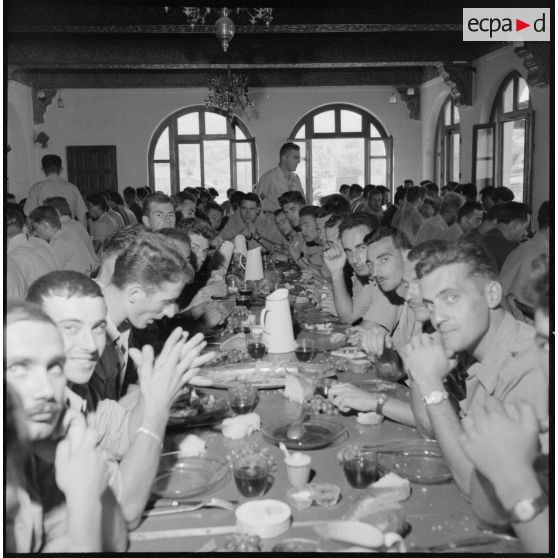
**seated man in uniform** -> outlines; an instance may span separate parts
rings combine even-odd
[[[299,212],[302,243],[299,239],[295,239],[289,246],[289,251],[291,258],[299,268],[304,271],[308,271],[317,277],[324,278],[329,275],[324,263],[322,253],[322,244],[317,227],[316,220],[316,216],[320,208],[313,206],[304,206]]]
[[[62,229],[60,218],[56,210],[50,206],[44,205],[36,208],[32,211],[28,218],[30,230],[32,229],[34,235],[48,243],[54,253],[60,269],[65,270],[71,270],[79,272],[89,276],[97,266],[97,261],[91,256],[85,243],[80,236],[66,229]]]
[[[406,297],[409,287],[414,275],[411,264],[407,257],[411,247],[405,234],[391,227],[383,227],[365,239],[367,246],[367,260],[371,273],[384,296],[375,298],[363,319],[363,327],[366,331],[363,343],[369,353],[378,356],[382,355],[385,347],[392,347],[397,350],[408,343],[413,335],[422,327],[417,321]]]
[[[265,250],[272,251],[281,245],[281,236],[274,221],[273,216],[261,212],[261,202],[259,197],[253,193],[249,193],[244,195],[240,203],[240,208],[239,212],[232,215],[223,229],[221,234],[224,240],[234,241],[234,238],[238,235],[245,235],[248,249],[253,249],[257,247],[261,247]]]
[[[71,408],[88,415],[98,433],[100,445],[116,458],[120,459],[118,487],[111,483],[128,524],[133,528],[138,525],[147,501],[157,468],[162,443],[171,405],[190,376],[188,372],[190,365],[202,363],[207,357],[196,359],[206,344],[200,334],[186,343],[182,330],[178,328],[169,336],[160,357],[153,363],[153,351],[147,346],[142,351],[131,349],[131,354],[137,364],[140,388],[134,408],[128,411],[113,400],[102,400],[89,383],[97,363],[106,346],[106,320],[107,308],[100,288],[95,282],[78,273],[58,271],[48,274],[36,281],[29,289],[28,300],[39,305],[56,324],[63,339],[66,358],[64,373],[69,384],[65,396]]]
[[[17,490],[18,510],[15,517],[14,541],[15,551],[23,553],[36,552],[76,552],[125,551],[127,542],[127,531],[125,521],[111,489],[107,487],[107,466],[101,453],[96,447],[97,433],[88,427],[82,415],[65,409],[66,378],[63,371],[65,363],[64,345],[59,332],[50,318],[34,305],[25,302],[8,306],[6,315],[5,376],[8,385],[20,397],[31,454],[22,470],[18,471]]]
[[[460,403],[463,417],[494,398],[503,403],[512,403],[522,400],[532,405],[539,419],[544,421],[548,414],[548,381],[538,362],[535,345],[533,343],[534,331],[532,327],[515,319],[501,307],[502,288],[493,262],[479,246],[459,241],[455,243],[446,243],[422,257],[416,266],[424,303],[429,308],[432,324],[439,336],[415,336],[410,343],[400,351],[410,377],[413,411],[421,431],[436,438],[456,482],[464,494],[471,495],[477,490],[483,491],[474,475],[474,465],[467,457],[459,442],[463,429],[460,418],[448,400],[448,394],[444,387],[444,379],[453,366],[451,359],[458,353],[465,353],[474,358],[474,363],[467,369],[466,398]]]
[[[174,205],[171,199],[166,195],[161,192],[156,192],[147,196],[143,203],[143,216],[142,220],[143,224],[154,232],[160,229],[170,227],[174,227],[176,223],[176,214]]]

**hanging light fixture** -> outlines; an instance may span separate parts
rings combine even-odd
[[[415,94],[415,92],[414,87],[410,86],[407,90],[407,95],[410,96],[414,96]]]
[[[229,44],[235,34],[235,24],[229,16],[234,11],[236,17],[242,14],[246,16],[252,26],[261,21],[265,23],[266,28],[268,29],[273,19],[273,8],[228,8],[224,7],[217,10],[210,7],[182,7],[180,11],[185,17],[192,30],[198,25],[204,25],[207,18],[211,12],[216,11],[220,16],[214,24],[214,28],[215,34],[221,45],[224,52],[227,52]],[[172,11],[171,7],[167,6],[163,9],[168,15]]]
[[[59,91],[59,96],[57,102],[57,107],[61,109],[64,108],[64,103],[61,95],[61,91]]]
[[[249,91],[247,83],[247,77],[243,75],[231,73],[229,65],[226,76],[220,75],[215,76],[211,79],[207,97],[205,101],[206,106],[216,108],[226,112],[228,117],[231,118],[238,111],[254,108],[254,104],[249,96]]]
[[[221,8],[221,16],[215,23],[214,27],[216,36],[220,43],[222,47],[224,52],[227,52],[229,43],[234,36],[235,32],[235,26],[233,21],[228,17],[230,11],[226,8]]]
[[[389,99],[389,103],[392,104],[396,104],[397,102],[397,97],[395,93],[392,93],[392,94]]]

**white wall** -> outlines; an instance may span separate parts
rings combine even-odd
[[[85,89],[63,90],[64,109],[59,109],[55,103],[49,106],[45,115],[45,124],[39,127],[51,137],[47,150],[35,149],[34,179],[41,179],[40,158],[46,153],[55,153],[61,156],[65,165],[66,146],[117,145],[118,182],[120,190],[128,186],[140,186],[147,183],[147,151],[152,134],[162,120],[177,110],[187,106],[203,104],[207,90],[201,89]],[[323,87],[319,88],[280,88],[251,90],[251,96],[256,106],[256,116],[244,121],[256,139],[258,158],[258,170],[260,174],[277,164],[279,148],[285,141],[300,118],[316,107],[330,103],[341,102],[354,104],[371,112],[394,138],[394,180],[397,185],[406,177],[421,177],[420,142],[421,122],[410,120],[407,107],[403,103],[389,104],[389,98],[393,90],[389,87]]]
[[[527,73],[521,61],[514,52],[513,46],[508,46],[474,61],[476,72],[474,76],[474,105],[470,107],[460,107],[461,131],[462,141],[460,155],[461,183],[470,182],[472,178],[472,159],[473,125],[488,122],[491,110],[497,91],[503,80],[511,71],[516,70],[525,78]],[[549,166],[550,162],[549,135],[550,113],[549,109],[550,95],[550,88],[535,87],[530,89],[531,100],[535,116],[534,142],[536,146],[533,163],[533,178],[532,205],[535,215],[543,201],[549,200]],[[440,109],[449,91],[441,78],[436,78],[424,84],[421,89],[422,139],[422,167],[426,178],[433,179],[434,165],[434,148],[435,128]]]
[[[6,129],[7,133],[7,142],[10,147],[6,160],[7,166],[5,175],[8,181],[8,191],[14,194],[18,200],[26,196],[30,186],[35,180],[35,174],[33,170],[34,163],[33,130],[33,121],[31,97],[31,88],[11,80],[8,84]]]
[[[45,153],[55,153],[61,156],[65,165],[66,146],[116,145],[119,189],[147,184],[147,151],[152,134],[162,120],[177,110],[187,106],[203,104],[207,89],[75,89],[62,91],[65,108],[61,109],[54,103],[47,108],[44,124],[33,128],[30,89],[10,81],[8,88],[8,103],[14,107],[8,111],[8,133],[15,137],[23,127],[21,146],[12,145],[12,151],[8,158],[8,175],[10,179],[10,189],[19,199],[25,195],[29,184],[41,179],[40,160]],[[250,94],[257,108],[257,115],[243,120],[256,138],[259,175],[277,163],[279,148],[300,118],[312,109],[330,103],[342,102],[354,104],[371,112],[394,138],[394,186],[408,177],[416,181],[433,177],[433,153],[435,126],[440,108],[449,90],[440,77],[421,86],[421,122],[411,120],[405,103],[389,104],[392,87],[354,86],[253,89]],[[525,70],[510,45],[475,61],[474,106],[461,108],[461,181],[470,181],[472,172],[472,125],[487,121],[496,92],[503,78],[514,68],[525,76]],[[536,150],[533,163],[533,205],[536,210],[549,195],[549,88],[532,88],[531,95],[535,116],[535,138]],[[33,134],[42,130],[50,136],[49,146],[44,150],[32,143]],[[16,113],[21,123],[14,122]]]

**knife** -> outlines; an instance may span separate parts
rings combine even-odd
[[[176,508],[180,506],[195,506],[199,505],[207,500],[195,500],[177,499],[173,500],[169,499],[159,499],[149,503],[145,509],[145,511],[156,509],[169,509]],[[238,500],[228,500],[232,505],[236,505],[239,503]]]

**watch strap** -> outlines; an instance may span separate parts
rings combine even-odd
[[[539,514],[548,506],[549,502],[546,494],[543,493],[534,499],[523,499],[518,501],[509,512],[510,519],[514,523],[519,523],[528,522],[535,518]]]

